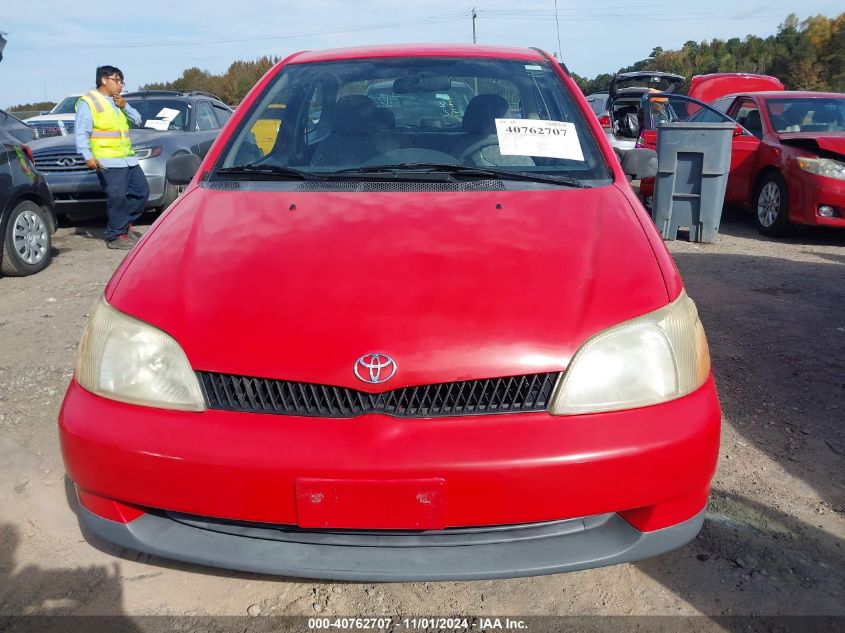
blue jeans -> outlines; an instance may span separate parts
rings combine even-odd
[[[100,183],[107,198],[107,225],[105,235],[106,241],[110,241],[127,232],[129,224],[135,222],[143,212],[149,195],[149,190],[146,178],[140,166],[111,168],[97,172]]]

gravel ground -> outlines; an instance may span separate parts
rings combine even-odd
[[[133,554],[83,534],[74,514],[75,502],[63,469],[56,430],[57,412],[73,367],[75,347],[92,306],[124,253],[104,249],[100,224],[65,226],[55,235],[56,259],[44,273],[28,278],[0,278],[0,616],[87,614],[228,615],[375,615],[379,614],[614,615],[845,615],[845,486],[845,232],[803,231],[785,242],[761,238],[744,214],[727,213],[717,245],[701,245],[680,241],[668,243],[707,329],[724,416],[721,452],[706,524],[698,538],[682,549],[642,562],[556,576],[495,581],[382,584],[312,582],[217,570]]]

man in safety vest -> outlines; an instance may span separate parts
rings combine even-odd
[[[84,94],[76,104],[75,127],[74,131],[77,152],[83,156],[89,168],[95,170],[107,198],[107,224],[105,236],[107,247],[129,250],[142,234],[132,229],[132,224],[142,214],[149,195],[147,180],[134,155],[129,134],[129,118],[140,128],[142,121],[142,116],[120,96],[124,83],[123,73],[114,66],[101,66],[96,69],[96,89]]]

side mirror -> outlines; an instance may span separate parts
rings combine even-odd
[[[652,178],[657,175],[657,153],[654,149],[636,148],[628,151],[625,155],[622,161],[623,172],[634,179]]]
[[[733,135],[734,137],[741,136],[743,135],[744,131],[741,125],[737,124],[734,129],[733,131]]]
[[[194,154],[181,154],[173,157],[167,161],[166,168],[166,180],[172,184],[179,185],[185,185],[189,184],[199,169],[201,162],[200,157]]]

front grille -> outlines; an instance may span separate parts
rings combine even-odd
[[[36,168],[40,171],[46,173],[64,173],[71,172],[88,171],[85,160],[81,155],[70,149],[60,149],[58,150],[42,150],[34,152],[34,160]]]
[[[29,123],[35,132],[37,138],[42,138],[54,136],[59,136],[73,133],[74,127],[74,122],[43,121]]]
[[[347,418],[370,413],[377,413],[406,418],[421,418],[476,415],[513,412],[545,411],[560,373],[547,373],[406,387],[376,394],[372,394],[348,388],[308,383],[247,377],[207,372],[197,372],[203,388],[209,408],[242,412],[318,417]]]

